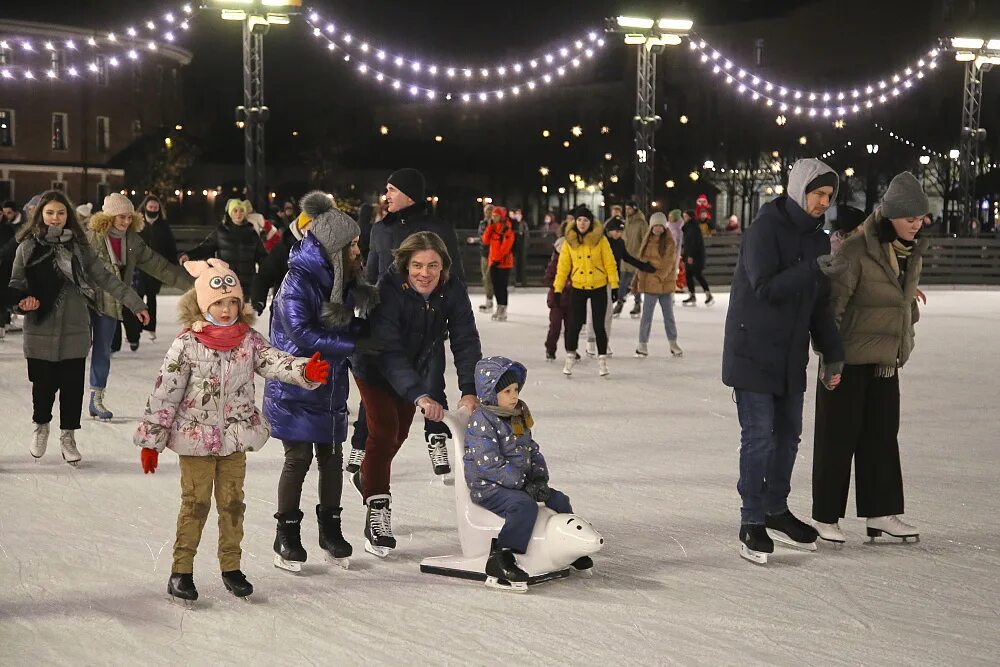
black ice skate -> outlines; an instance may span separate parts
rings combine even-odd
[[[337,565],[345,569],[349,568],[349,559],[353,552],[352,545],[343,537],[341,517],[342,507],[327,508],[317,504],[316,511],[318,524],[319,540],[320,547],[326,551],[328,559]]]
[[[352,447],[348,457],[348,461],[345,467],[345,473],[353,474],[359,471],[364,459],[365,450],[361,449],[357,449]]]
[[[448,455],[447,436],[444,434],[434,434],[429,437],[428,446],[428,453],[432,463],[435,475],[440,476],[442,481],[446,485],[453,485],[454,481]]]
[[[527,592],[529,576],[525,571],[518,567],[514,553],[511,549],[498,547],[497,540],[493,539],[491,549],[491,554],[485,566],[486,582],[487,587],[521,593]]]
[[[682,305],[688,307],[693,307],[697,306],[697,301],[695,295],[691,294],[688,298],[682,301]]]
[[[385,558],[396,546],[396,540],[392,532],[391,521],[391,496],[385,494],[372,496],[368,500],[368,507],[365,530],[365,550],[370,553],[380,558]]]
[[[573,562],[571,565],[575,572],[581,575],[588,576],[593,576],[594,570],[594,561],[588,556],[582,556]]]
[[[612,314],[615,318],[619,317],[623,309],[624,304],[624,300],[619,300],[615,303]]]
[[[273,546],[275,557],[273,562],[275,567],[296,573],[301,571],[301,564],[307,560],[307,553],[301,542],[301,522],[304,515],[301,511],[297,510],[283,514],[275,514],[274,517],[277,521],[276,535]]]
[[[248,600],[250,595],[252,595],[254,591],[253,585],[247,580],[244,574],[241,570],[234,570],[221,573],[222,578],[225,588],[236,597]]]
[[[635,319],[639,318],[641,314],[641,304],[637,299],[633,307],[629,313],[632,318]]]
[[[170,596],[171,601],[179,601],[190,607],[194,601],[198,600],[198,593],[193,580],[193,575],[190,573],[171,573],[170,577],[168,581],[167,591]]]
[[[768,535],[765,526],[745,524],[741,526],[739,535],[741,543],[740,556],[756,564],[765,565],[768,559],[768,555],[774,552],[774,545],[772,540]]]
[[[807,551],[815,551],[818,534],[815,528],[797,519],[790,511],[786,511],[777,515],[768,515],[765,519],[765,524],[768,533],[772,540],[779,542],[786,546]]]

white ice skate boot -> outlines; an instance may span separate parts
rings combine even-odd
[[[639,342],[637,346],[635,353],[635,357],[640,358],[644,358],[648,357],[648,347],[647,343],[643,343]]]
[[[40,424],[34,424],[34,440],[29,449],[30,455],[36,459],[41,458],[46,451],[50,428],[48,423]]]
[[[915,527],[905,523],[896,515],[890,515],[888,516],[868,518],[866,522],[867,534],[870,539],[869,541],[873,543],[876,537],[880,537],[884,533],[894,537],[900,538],[905,542],[912,538],[919,542],[919,532]]]
[[[503,305],[498,305],[495,313],[491,317],[492,320],[499,321],[507,321],[507,306]]]
[[[365,530],[365,550],[370,553],[380,558],[386,558],[396,546],[396,540],[393,534],[391,524],[391,496],[386,494],[371,496],[368,500],[368,506]]]
[[[484,303],[479,306],[479,311],[486,313],[492,312],[494,308],[493,299],[487,299]]]
[[[75,431],[71,430],[61,430],[60,443],[64,460],[69,464],[75,467],[82,458],[81,454],[77,448],[75,440]]]
[[[683,351],[677,343],[676,339],[671,339],[673,340],[669,340],[669,344],[672,356],[677,357],[683,356]]]
[[[599,355],[598,360],[598,368],[599,376],[604,377],[609,376],[609,371],[607,363],[608,355]]]
[[[577,359],[577,354],[574,352],[567,352],[564,367],[562,373],[567,376],[572,376],[572,371]]]
[[[837,546],[842,545],[847,541],[839,526],[839,523],[825,523],[814,520],[813,524],[820,538],[825,541],[830,542]]]

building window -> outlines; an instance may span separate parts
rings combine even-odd
[[[133,136],[137,137],[141,135],[143,131],[142,125],[142,121],[139,119],[134,119],[131,124],[132,132]]]
[[[0,148],[8,148],[15,146],[15,140],[14,109],[0,109]]]
[[[51,181],[51,189],[56,190],[65,194],[67,193],[66,182],[59,180],[57,181]]]
[[[59,78],[62,76],[65,69],[65,54],[61,49],[56,49],[51,51],[50,66],[51,71],[54,73],[55,77]]]
[[[14,199],[14,183],[12,179],[0,179],[0,200],[5,201]]]
[[[108,183],[98,183],[96,189],[96,194],[97,196],[95,200],[97,202],[103,202],[105,198],[110,194],[111,190],[111,185]]]
[[[97,66],[97,77],[98,85],[103,86],[108,86],[109,82],[108,67],[107,59],[104,55],[99,55],[95,58]]]
[[[110,121],[109,117],[103,116],[97,116],[97,123],[96,134],[97,150],[100,152],[107,152],[110,147]]]
[[[11,48],[7,42],[3,42],[3,44],[0,48],[0,65],[10,65],[14,64],[13,56],[14,52],[13,48]]]
[[[755,62],[757,67],[764,66],[765,50],[765,40],[762,38],[758,38],[755,43]]]
[[[68,139],[67,135],[68,117],[67,113],[56,112],[52,114],[52,132],[51,145],[53,150],[63,151],[68,149]]]

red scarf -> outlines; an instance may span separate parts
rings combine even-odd
[[[240,322],[231,326],[225,327],[209,324],[205,325],[200,332],[191,330],[198,341],[209,349],[228,352],[240,345],[251,328],[245,322]]]

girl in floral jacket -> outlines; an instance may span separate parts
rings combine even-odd
[[[224,586],[236,596],[247,597],[254,589],[240,570],[244,507],[245,452],[261,449],[270,436],[271,426],[255,407],[254,374],[314,390],[328,381],[329,365],[316,354],[310,359],[294,357],[271,347],[262,335],[250,328],[251,316],[243,307],[243,293],[236,274],[222,260],[212,259],[205,262],[185,262],[185,268],[195,279],[195,287],[181,298],[178,308],[183,329],[168,351],[134,439],[141,452],[144,472],[156,472],[158,453],[168,446],[180,456],[181,501],[171,574],[167,589],[171,596],[189,602],[199,597],[192,578],[194,558],[214,492],[219,516],[219,556]]]

